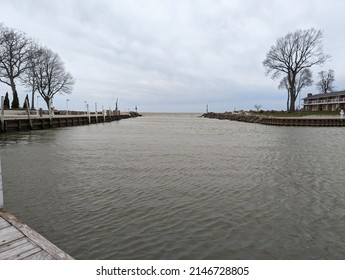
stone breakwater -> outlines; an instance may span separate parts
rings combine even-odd
[[[253,115],[245,113],[230,113],[232,112],[217,113],[209,112],[211,113],[206,113],[202,115],[202,117],[209,118],[213,118],[223,120],[229,120],[245,122],[254,123],[262,123],[263,119],[268,118],[257,115]]]

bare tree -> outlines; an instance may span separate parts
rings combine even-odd
[[[40,62],[35,65],[33,69],[34,79],[35,85],[37,90],[45,101],[49,109],[50,107],[51,101],[55,94],[60,93],[70,94],[72,91],[74,83],[74,79],[70,73],[66,72],[64,64],[58,55],[49,49],[45,48],[42,48],[38,51],[39,57],[35,58]]]
[[[276,45],[272,46],[267,54],[263,64],[266,70],[266,75],[272,74],[271,75],[273,79],[277,78],[282,74],[286,77],[289,93],[289,111],[295,111],[295,102],[297,98],[298,80],[297,76],[305,69],[307,69],[315,65],[320,65],[326,62],[331,56],[324,54],[322,47],[322,41],[323,35],[322,31],[312,28],[307,30],[298,30],[293,33],[289,33],[284,37],[278,39]]]
[[[22,82],[25,86],[31,90],[31,109],[35,109],[35,92],[37,91],[37,87],[36,80],[37,78],[35,74],[35,67],[37,67],[41,63],[41,59],[43,59],[42,52],[42,48],[37,45],[36,43],[32,43],[30,48],[29,51],[29,56],[27,61],[27,65],[25,73],[21,77]]]
[[[318,72],[320,80],[317,84],[317,87],[321,93],[326,93],[334,91],[335,88],[333,83],[334,83],[335,80],[334,75],[334,70],[329,70],[328,72],[324,71]]]
[[[305,87],[312,86],[313,82],[312,78],[312,74],[311,69],[308,68],[304,69],[296,75],[295,86],[295,90],[296,100],[303,87]],[[288,78],[288,76],[285,76],[280,82],[278,88],[284,90],[282,89],[286,89],[288,94],[287,105],[287,111],[290,111],[290,102],[289,104],[290,98],[290,86]]]
[[[254,107],[255,108],[257,112],[262,108],[262,105],[260,104],[255,104]]]
[[[21,32],[14,29],[8,28],[0,25],[0,82],[4,83],[10,86],[12,90],[13,96],[13,100],[18,100],[15,80],[20,77],[19,76],[23,74],[26,69],[27,65],[28,55],[28,51],[30,44],[30,39],[27,38],[25,34]],[[12,107],[18,108],[19,104],[12,105]]]

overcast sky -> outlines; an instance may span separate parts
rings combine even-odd
[[[57,52],[65,63],[66,68],[76,79],[73,92],[70,96],[56,95],[54,105],[59,109],[66,109],[66,98],[70,99],[68,108],[83,110],[85,100],[93,107],[97,101],[98,107],[113,108],[118,97],[121,110],[133,109],[137,105],[140,112],[204,112],[207,103],[210,111],[231,111],[235,109],[254,109],[254,104],[261,104],[263,109],[286,109],[287,92],[278,90],[279,81],[266,76],[262,62],[270,48],[278,38],[298,29],[307,29],[313,27],[324,31],[324,51],[333,57],[323,67],[312,67],[314,82],[319,71],[331,69],[335,70],[335,85],[338,90],[345,90],[345,37],[344,33],[345,19],[345,1],[333,0],[324,1],[298,0],[245,0],[97,0],[0,0],[0,20],[5,26],[19,29],[42,44]],[[317,93],[315,87],[303,89],[302,98],[309,92]],[[8,86],[0,84],[1,95],[10,90]],[[19,94],[21,106],[26,92],[22,88]]]

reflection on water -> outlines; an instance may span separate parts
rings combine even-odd
[[[345,215],[345,196],[343,178],[345,160],[342,142],[345,135],[344,128],[286,127],[277,127],[198,118],[196,114],[147,114],[143,117],[105,124],[0,135],[0,141],[5,193],[5,205],[7,209],[77,259],[343,259],[345,255],[345,226],[342,222]]]

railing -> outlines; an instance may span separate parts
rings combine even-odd
[[[332,104],[341,103],[345,103],[345,98],[335,98],[337,99],[316,100],[306,101],[305,100],[304,105],[310,105],[327,104]]]

